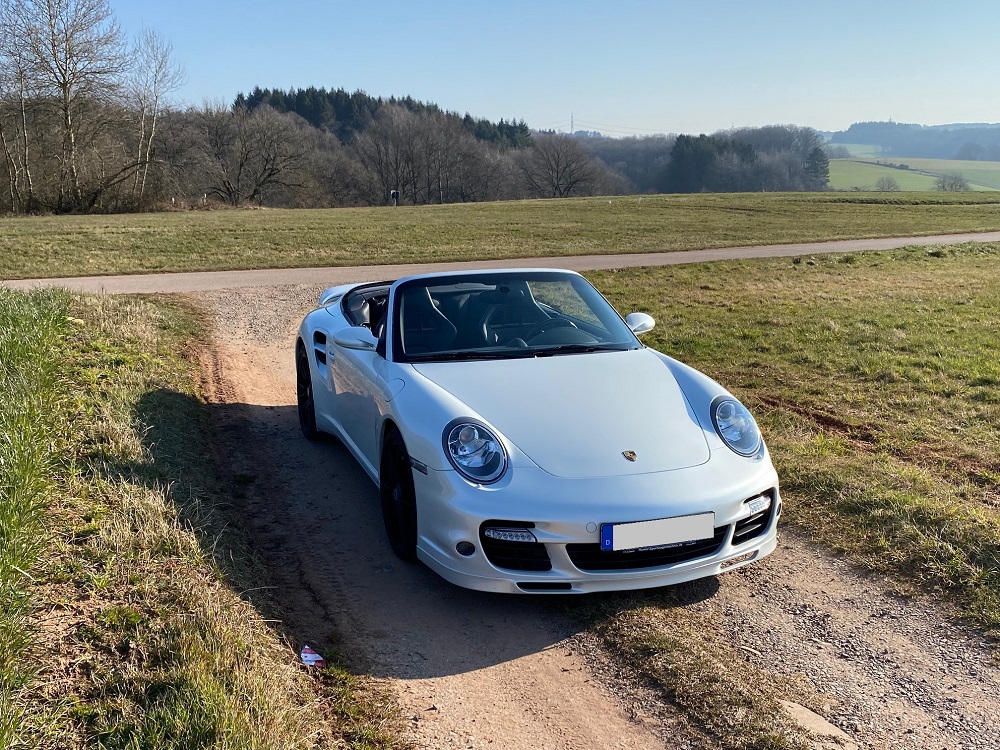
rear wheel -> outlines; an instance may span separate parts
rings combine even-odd
[[[384,525],[390,546],[395,554],[401,559],[408,562],[416,562],[417,518],[415,495],[412,472],[407,451],[400,435],[394,431],[387,436],[381,456],[379,488]]]
[[[319,438],[315,413],[315,404],[308,356],[304,346],[300,344],[297,348],[296,355],[296,368],[297,382],[296,386],[298,414],[300,428],[304,436],[311,441]]]

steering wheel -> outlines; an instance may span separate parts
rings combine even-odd
[[[532,326],[522,337],[525,341],[529,342],[535,337],[550,329],[562,327],[578,328],[575,324],[564,318],[553,318],[538,323]]]

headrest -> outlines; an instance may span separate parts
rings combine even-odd
[[[495,289],[480,293],[479,298],[480,302],[487,304],[494,305],[514,304],[522,301],[525,297],[524,292],[519,289],[511,289],[510,287],[500,286]]]
[[[370,322],[370,310],[368,301],[360,296],[355,296],[348,300],[348,308],[353,318],[359,323],[366,323]]]

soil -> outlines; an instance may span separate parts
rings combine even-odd
[[[283,621],[299,642],[341,655],[353,668],[374,675],[395,694],[406,720],[409,739],[420,748],[707,748],[712,746],[678,712],[609,658],[553,597],[503,596],[467,591],[444,582],[423,566],[405,564],[393,557],[384,536],[375,486],[337,440],[309,443],[299,433],[295,405],[293,347],[296,327],[322,291],[314,286],[283,286],[204,293],[195,298],[215,319],[215,343],[205,365],[207,392],[223,467],[242,496],[241,519],[273,576]],[[876,748],[996,748],[1000,734],[1000,679],[994,646],[975,630],[960,625],[935,601],[900,596],[889,586],[814,548],[806,538],[784,531],[777,551],[763,562],[718,577],[713,595],[695,598],[691,606],[715,616],[736,643],[772,672],[802,675],[830,700],[823,715],[856,746]]]

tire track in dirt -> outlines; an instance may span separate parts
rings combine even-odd
[[[384,540],[375,487],[337,441],[307,442],[299,434],[294,403],[293,343],[297,325],[320,291],[312,287],[272,287],[198,297],[216,321],[216,344],[205,371],[220,456],[246,496],[241,515],[273,575],[286,622],[301,641],[346,654],[357,669],[373,674],[393,690],[409,724],[409,736],[419,748],[706,748],[712,746],[672,708],[595,650],[594,641],[550,598],[494,596],[452,587],[423,567],[398,563]],[[822,713],[863,748],[995,748],[1000,734],[1000,686],[995,651],[977,631],[959,626],[932,600],[902,598],[886,585],[815,549],[806,538],[785,532],[777,552],[760,564],[720,576],[715,593],[684,605],[709,616],[766,671],[802,676],[829,699]]]
[[[242,513],[256,548],[270,570],[286,624],[300,641],[343,653],[351,665],[384,681],[394,691],[409,725],[408,734],[418,747],[509,748],[664,748],[664,742],[629,711],[591,673],[573,645],[574,625],[550,601],[471,592],[451,586],[422,566],[408,566],[394,558],[384,538],[375,487],[342,446],[332,439],[309,444],[299,433],[294,402],[294,365],[287,356],[297,320],[276,317],[273,306],[249,294],[246,311],[257,309],[256,318],[238,322],[239,335],[220,335],[205,365],[205,386],[225,471],[244,494]],[[682,720],[656,722],[656,729],[677,738],[671,747],[704,747],[703,743],[689,744]],[[231,297],[208,303],[219,314],[217,330],[229,322]]]

